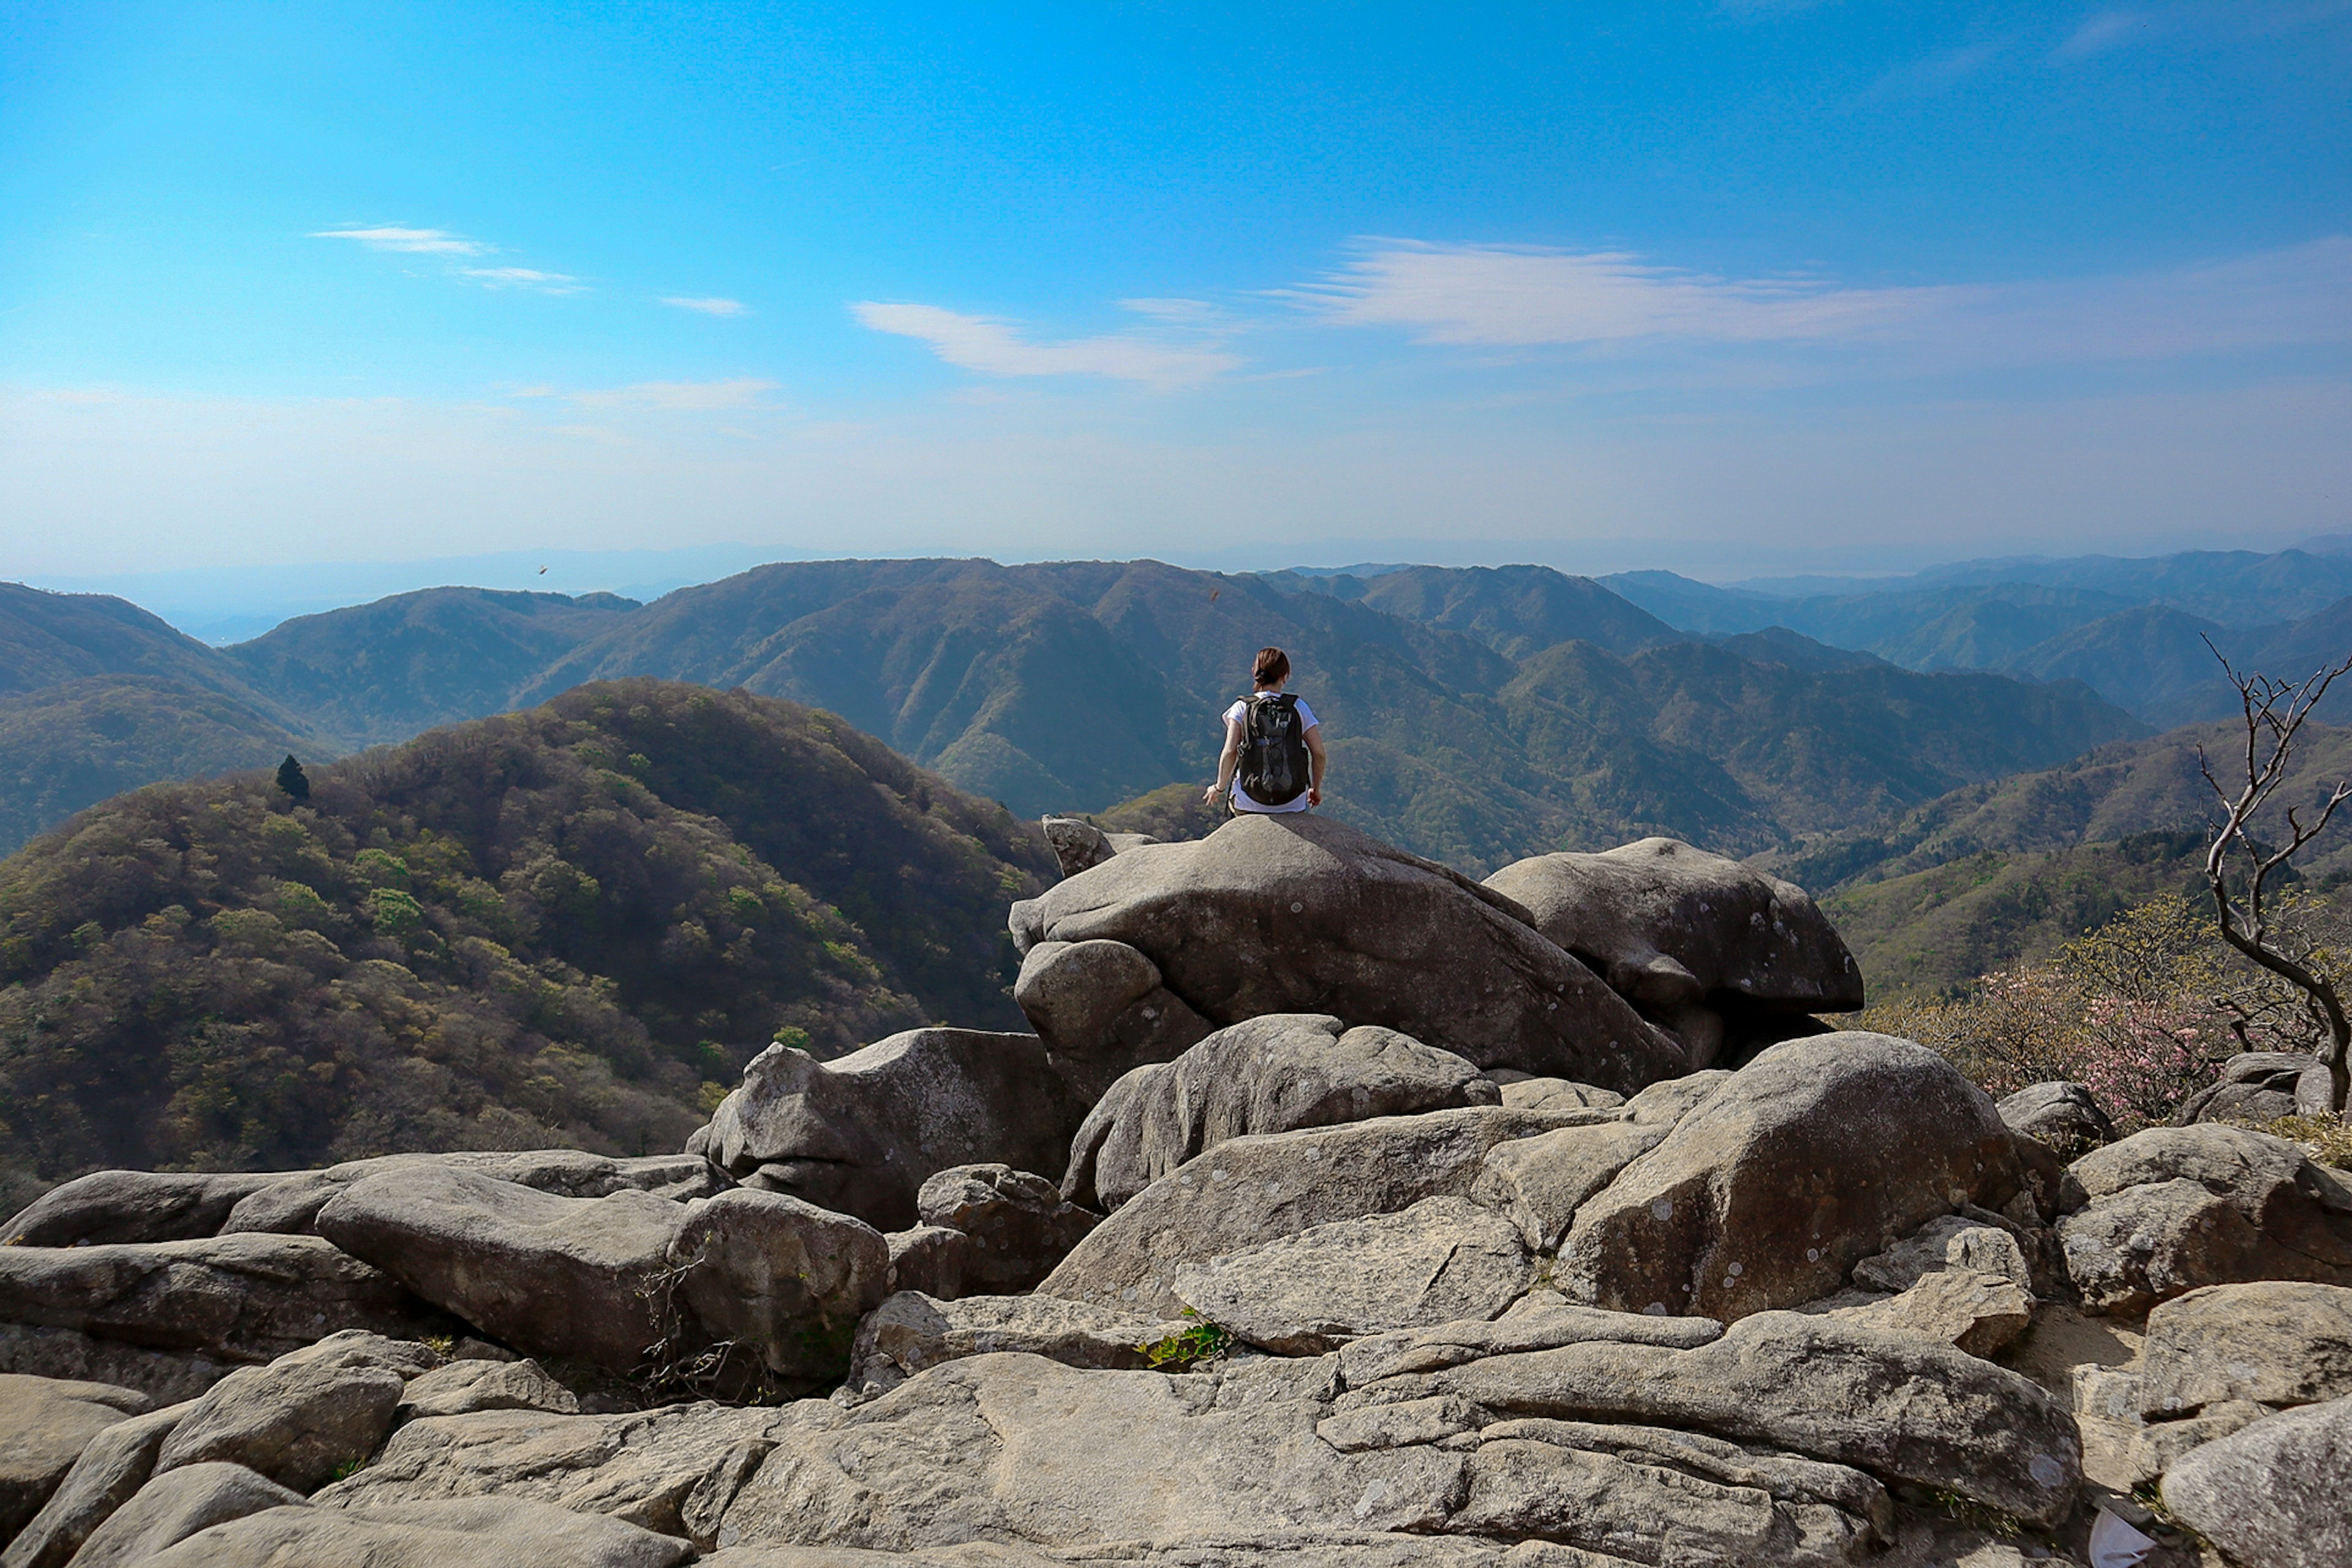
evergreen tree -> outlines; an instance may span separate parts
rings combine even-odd
[[[295,756],[289,754],[279,765],[276,773],[276,786],[296,802],[307,801],[310,788],[307,776]]]

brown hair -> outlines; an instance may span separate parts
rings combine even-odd
[[[1260,689],[1275,687],[1286,682],[1292,668],[1286,654],[1279,647],[1268,647],[1259,650],[1254,660],[1253,674],[1255,686]]]

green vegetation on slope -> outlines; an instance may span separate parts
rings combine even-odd
[[[284,1168],[393,1149],[572,1145],[622,1153],[672,1147],[706,1114],[710,1093],[780,1031],[797,1030],[827,1054],[928,1021],[1017,1027],[1004,902],[1036,891],[1051,863],[1039,836],[821,712],[752,697],[644,680],[587,686],[538,710],[460,726],[311,771],[311,797],[297,805],[262,772],[206,783],[153,786],[99,806],[0,866],[0,1163],[51,1181],[96,1165]]]
[[[64,682],[28,693],[0,698],[0,856],[12,852],[37,833],[90,805],[159,779],[203,776],[273,763],[291,750],[309,750],[285,730],[232,698],[155,676],[94,676]]]

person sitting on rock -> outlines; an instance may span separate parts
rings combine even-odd
[[[1305,700],[1282,691],[1291,671],[1289,658],[1281,648],[1270,647],[1260,649],[1254,659],[1254,694],[1235,700],[1223,716],[1227,730],[1216,782],[1204,792],[1204,803],[1224,796],[1230,813],[1274,814],[1304,811],[1319,804],[1328,761],[1318,719]]]

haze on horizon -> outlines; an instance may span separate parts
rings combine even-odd
[[[1902,570],[1966,556],[2277,546],[2352,527],[2352,5],[2340,0],[1946,5],[1714,0],[1644,6],[1333,6],[1276,18],[1241,5],[848,7],[8,5],[0,37],[0,576],[33,580],[555,552],[743,550],[759,558],[901,554],[1136,557],[1223,566],[1532,560],[1588,573],[1660,565],[1700,576]]]

